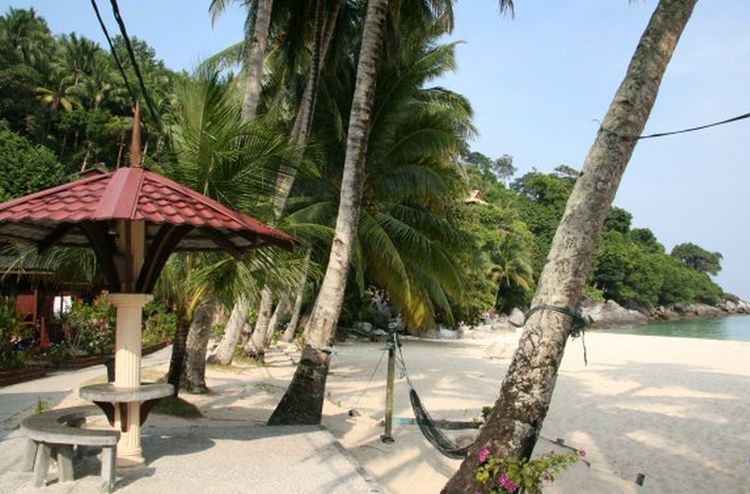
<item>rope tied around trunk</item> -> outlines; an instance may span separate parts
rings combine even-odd
[[[546,310],[556,312],[567,316],[571,318],[573,322],[571,328],[570,336],[575,338],[580,336],[582,341],[584,363],[587,367],[587,349],[585,343],[585,329],[588,324],[588,322],[579,309],[574,310],[568,307],[543,304],[531,308],[526,312],[524,320],[524,326],[533,314]]]

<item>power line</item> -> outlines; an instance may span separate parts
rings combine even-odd
[[[112,41],[105,24],[104,24],[95,0],[91,0],[91,3],[108,44],[111,52],[121,76],[134,104],[137,102],[137,97],[133,89],[130,84],[120,59],[116,52]]]
[[[608,129],[601,128],[601,130],[628,140],[639,140],[664,137],[680,134],[693,132],[727,124],[745,119],[750,118],[750,113],[745,113],[745,114],[706,124],[673,131],[662,132],[637,136],[624,135]]]
[[[644,139],[655,138],[679,134],[692,132],[726,124],[749,118],[750,118],[750,113],[746,113],[741,115],[715,122],[694,127],[692,127],[675,131],[657,133],[639,136],[637,139]]]
[[[146,88],[140,68],[138,64],[123,20],[120,14],[117,0],[110,0],[110,1],[115,19],[118,24],[122,36],[138,82],[152,117],[156,123],[159,130],[162,130],[162,125],[159,117],[154,108],[153,102]]]

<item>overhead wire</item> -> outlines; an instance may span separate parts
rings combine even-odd
[[[117,0],[110,0],[114,16],[124,40],[125,45],[137,79],[145,100],[150,113],[156,124],[159,131],[163,129],[160,118],[154,107],[153,101],[147,89],[138,63],[135,56],[126,27],[119,10]]]
[[[119,57],[116,52],[115,48],[105,24],[104,23],[95,0],[90,0],[95,13],[101,28],[104,34],[117,67],[123,79],[125,85],[129,93],[134,105],[137,101],[137,96],[129,82],[123,65]]]
[[[632,136],[624,135],[619,133],[602,127],[601,130],[625,139],[632,140],[640,140],[664,137],[680,134],[693,132],[719,126],[750,118],[750,112],[744,114],[718,121],[693,127],[672,131],[661,132],[637,136]]]

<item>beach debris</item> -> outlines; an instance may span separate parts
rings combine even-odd
[[[641,473],[638,473],[636,478],[635,483],[640,486],[643,486],[643,484],[645,480],[645,474]]]

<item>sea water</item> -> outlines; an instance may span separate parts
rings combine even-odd
[[[657,336],[668,336],[727,340],[750,341],[750,315],[733,315],[724,317],[704,318],[652,322],[644,325],[609,328],[602,331],[626,334]]]

